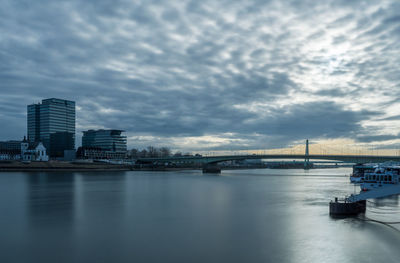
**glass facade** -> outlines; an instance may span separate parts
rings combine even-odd
[[[1,141],[0,144],[0,150],[4,150],[15,151],[13,150],[20,151],[21,149],[21,141]]]
[[[28,105],[28,139],[30,143],[41,141],[47,149],[51,157],[64,157],[64,150],[74,150],[75,146],[75,102],[66,100],[52,98],[43,100],[41,104]]]
[[[89,130],[83,132],[82,143],[82,147],[88,147],[99,148],[104,151],[121,152],[127,152],[127,137],[122,135],[123,130]]]
[[[33,105],[28,105],[27,111],[28,119],[27,117],[28,123],[27,122],[28,131],[28,141],[32,143],[35,142],[40,141],[40,104],[31,104]]]

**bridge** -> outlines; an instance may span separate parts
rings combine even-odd
[[[158,158],[138,158],[136,163],[199,163],[203,164],[204,172],[210,171],[210,172],[214,171],[218,172],[217,163],[228,161],[256,159],[288,159],[292,160],[299,159],[305,159],[305,169],[310,168],[310,160],[328,160],[336,162],[355,163],[378,163],[390,161],[400,162],[400,156],[370,155],[361,155],[353,154],[349,155],[343,154],[309,154],[309,144],[307,139],[306,144],[305,154],[254,154],[232,155],[208,156],[183,156],[177,157],[177,156]]]
[[[211,156],[190,156],[176,157],[154,158],[141,158],[137,159],[137,163],[191,163],[214,164],[221,162],[228,161],[238,160],[261,159],[292,159],[290,160],[298,159],[327,160],[344,162],[349,163],[377,163],[389,161],[395,161],[400,162],[400,156],[387,156],[365,155],[331,155],[311,154],[307,156],[299,154],[254,154],[250,155],[233,155]]]

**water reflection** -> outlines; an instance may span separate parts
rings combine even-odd
[[[74,177],[69,173],[64,173],[60,172],[55,174],[45,173],[32,173],[26,174],[28,196],[27,194],[27,203],[29,222],[35,227],[39,227],[43,225],[54,224],[59,224],[72,226],[74,222]]]
[[[126,177],[124,172],[115,172],[111,173],[80,173],[76,175],[76,183],[75,187],[77,190],[76,207],[77,205],[76,216],[80,221],[80,222],[94,224],[99,221],[99,219],[103,220],[115,218],[122,218],[124,213],[124,205],[126,201],[126,186],[125,181]]]
[[[73,231],[75,227],[75,197],[74,176],[70,173],[57,172],[57,173],[25,173],[27,195],[26,196],[27,220],[28,226],[25,238],[26,242],[24,247],[20,247],[25,253],[16,256],[19,257],[15,262],[29,262],[28,258],[35,258],[36,262],[71,262],[73,259],[74,238]],[[63,255],[61,259],[59,255]]]

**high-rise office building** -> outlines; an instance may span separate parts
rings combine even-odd
[[[42,103],[27,105],[28,121],[27,119],[28,135],[28,141],[31,143],[41,141],[47,149],[51,157],[64,157],[64,150],[74,150],[75,146],[75,102],[66,100],[52,98],[43,100]]]
[[[120,134],[125,131],[119,130],[101,130],[92,130],[84,131],[82,139],[82,147],[91,147],[98,148],[104,151],[119,152],[127,152],[127,137]]]

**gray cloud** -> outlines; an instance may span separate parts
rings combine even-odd
[[[397,139],[400,137],[397,135],[373,135],[369,136],[361,136],[357,137],[357,140],[361,142],[369,142],[384,141]]]
[[[156,142],[164,142],[173,148],[182,147],[176,143],[178,138],[210,136],[225,139],[219,144],[210,146],[200,138],[196,144],[183,146],[189,148],[236,149],[285,146],[295,141],[307,138],[323,139],[346,138],[370,142],[376,130],[370,132],[365,124],[380,116],[388,115],[387,106],[395,104],[399,94],[399,17],[400,5],[395,1],[327,1],[319,3],[312,1],[187,1],[175,2],[158,0],[150,1],[34,1],[20,1],[4,0],[0,12],[0,99],[1,121],[8,124],[0,132],[0,139],[13,139],[26,133],[26,105],[48,97],[57,97],[75,100],[78,106],[77,121],[78,132],[88,128],[122,128],[132,137],[149,136]],[[389,125],[383,126],[379,134],[393,134]],[[379,141],[391,140],[389,135],[373,138]],[[142,145],[138,139],[132,139],[129,146]],[[371,103],[370,96],[377,100]]]

